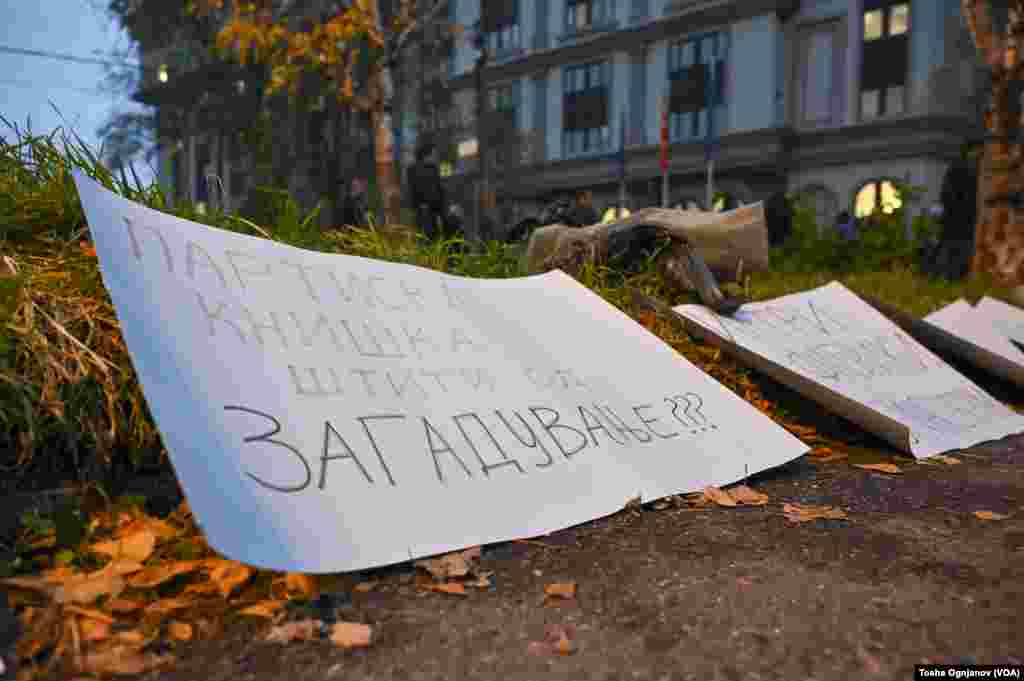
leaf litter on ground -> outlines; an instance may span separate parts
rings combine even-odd
[[[237,609],[236,613],[271,620],[272,625],[288,624],[297,631],[320,630],[320,625],[283,623],[288,600],[310,601],[318,593],[317,578],[306,574],[265,572],[217,555],[206,543],[184,502],[164,521],[136,511],[96,512],[86,525],[80,543],[73,548],[71,561],[34,575],[22,575],[0,580],[9,590],[24,632],[15,648],[24,670],[18,681],[26,681],[50,674],[58,667],[68,674],[138,674],[174,662],[174,656],[161,648],[158,655],[152,648],[161,638],[173,642],[193,641],[216,629],[208,619],[195,619],[195,613]],[[361,623],[337,622],[324,631],[335,645],[348,648],[371,645],[373,629]],[[182,541],[194,548],[195,560],[174,560]],[[467,566],[481,555],[478,548],[458,553]],[[448,573],[461,571],[457,559],[445,558]],[[81,564],[101,567],[83,570],[75,559],[77,555],[93,557]],[[478,583],[487,573],[465,571]],[[56,542],[48,549],[56,552]],[[270,599],[265,586],[269,581]]]
[[[841,509],[829,506],[819,506],[805,505],[793,503],[785,503],[783,506],[783,512],[786,520],[795,523],[801,523],[821,519],[845,519],[849,516]]]

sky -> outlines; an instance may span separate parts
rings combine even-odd
[[[124,49],[130,45],[130,39],[102,9],[106,3],[101,0],[42,0],[35,2],[20,0],[0,0],[0,105],[0,114],[23,129],[30,116],[32,132],[39,134],[48,133],[60,126],[72,128],[96,152],[101,147],[96,131],[114,111],[142,110],[140,106],[131,101],[127,93],[111,94],[100,90],[105,74],[103,65],[74,63],[36,56],[27,56],[3,52],[1,48],[16,48],[54,52],[87,58],[108,57],[114,49]],[[135,168],[145,183],[152,175],[145,162],[138,161]],[[13,132],[0,120],[0,134],[9,140],[14,138]],[[63,119],[52,109],[51,101],[63,115]]]

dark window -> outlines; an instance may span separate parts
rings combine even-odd
[[[674,140],[702,139],[708,132],[708,109],[709,103],[717,110],[724,105],[726,65],[725,58],[725,35],[713,34],[697,38],[678,42],[669,47],[669,122],[670,138]]]
[[[866,119],[903,112],[908,72],[909,38],[909,5],[907,1],[881,0],[865,0],[862,37],[863,51],[861,67],[860,100],[861,117]]]
[[[610,148],[609,105],[610,64],[606,62],[596,62],[577,66],[566,67],[563,72],[564,99],[563,104],[563,155],[570,155]]]
[[[485,36],[486,46],[491,53],[500,53],[504,51],[520,48],[520,30],[518,20],[518,0],[484,0],[481,4],[481,29]]]
[[[609,0],[569,0],[566,5],[565,25],[567,33],[574,33],[588,30],[607,22],[611,19],[610,4]]]

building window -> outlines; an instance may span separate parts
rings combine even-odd
[[[483,0],[481,7],[481,29],[484,34],[485,45],[492,55],[498,55],[520,48],[520,29],[518,21],[518,0]]]
[[[799,124],[803,127],[822,127],[838,125],[842,118],[841,112],[843,73],[843,52],[836,49],[837,28],[834,24],[824,28],[816,28],[802,35],[800,46],[801,52],[799,66]]]
[[[610,149],[609,108],[610,63],[604,61],[564,68],[563,77],[564,88],[563,111],[563,156],[569,156],[581,153]]]
[[[890,180],[878,180],[865,183],[858,191],[855,197],[855,216],[859,218],[865,217],[873,214],[880,210],[885,214],[891,214],[902,207],[903,203],[897,184]]]
[[[596,26],[606,23],[611,18],[609,9],[611,5],[609,0],[569,0],[566,5],[566,13],[565,18],[566,32],[571,34],[591,30]]]
[[[865,120],[888,115],[897,115],[904,112],[908,66],[910,17],[908,1],[896,2],[892,0],[866,0],[863,18],[863,53],[861,69],[860,100],[860,117]]]
[[[719,119],[724,104],[725,84],[725,37],[719,33],[678,42],[670,46],[668,55],[669,69],[669,136],[672,141],[705,139],[709,131],[709,103]]]

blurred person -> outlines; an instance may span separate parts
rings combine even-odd
[[[367,190],[367,183],[364,178],[357,176],[352,178],[350,186],[342,205],[342,222],[343,226],[364,227],[369,226],[369,218]]]
[[[430,240],[446,238],[450,229],[449,220],[445,208],[447,204],[439,167],[435,158],[435,146],[431,143],[425,143],[416,150],[416,161],[408,172],[408,182],[412,203],[416,213],[417,226]]]
[[[835,227],[837,232],[843,241],[856,241],[858,237],[857,223],[848,210],[843,210],[836,216]]]
[[[566,224],[575,227],[586,227],[600,222],[600,217],[593,204],[593,195],[591,191],[587,190],[580,190],[576,194],[574,203],[567,216]]]

